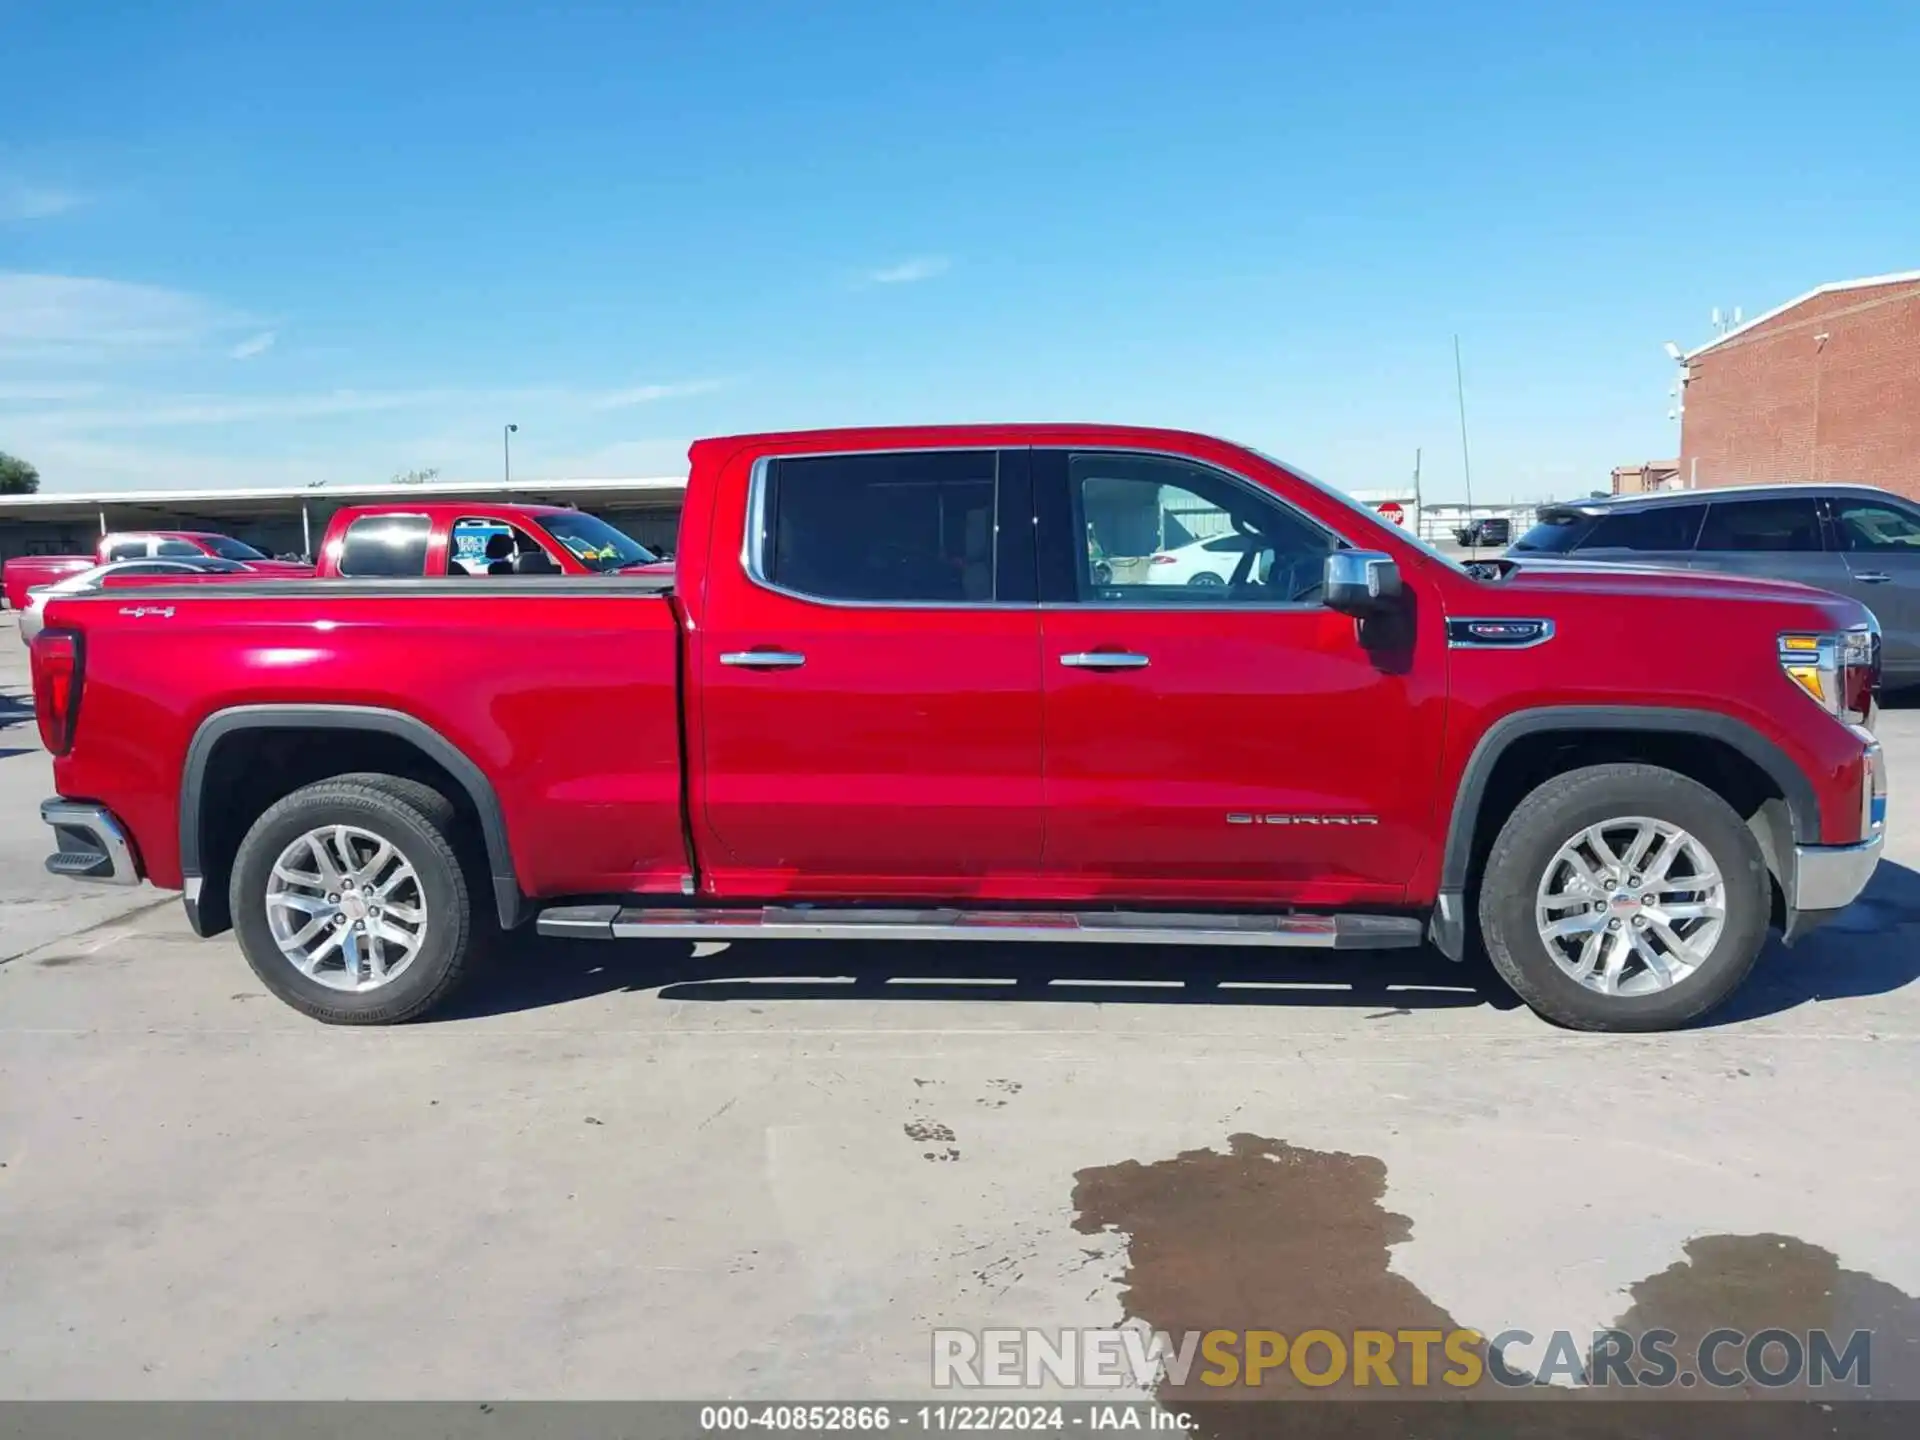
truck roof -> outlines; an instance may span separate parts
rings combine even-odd
[[[547,504],[488,500],[415,502],[398,499],[390,502],[364,503],[343,507],[334,514],[354,516],[372,513],[389,513],[427,516],[432,519],[452,518],[484,512],[509,513],[537,517],[546,515],[580,513],[572,507]]]
[[[962,445],[998,446],[1028,444],[1126,445],[1135,447],[1152,440],[1225,445],[1244,450],[1249,447],[1217,437],[1178,429],[1089,422],[1024,422],[1020,423],[971,423],[845,427],[737,434],[697,440],[692,449],[783,446],[793,444],[861,450]]]

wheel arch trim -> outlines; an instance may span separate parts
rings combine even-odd
[[[1511,712],[1492,723],[1481,735],[1462,770],[1446,832],[1436,904],[1429,925],[1429,936],[1440,952],[1456,962],[1464,957],[1469,921],[1466,901],[1474,838],[1489,781],[1500,759],[1515,742],[1533,735],[1560,730],[1640,732],[1700,735],[1726,743],[1761,769],[1781,789],[1794,845],[1818,844],[1820,832],[1819,800],[1812,781],[1780,748],[1748,723],[1718,712],[1679,707],[1566,705],[1537,707]],[[1793,864],[1794,847],[1787,845],[1778,860],[1783,867]],[[1778,875],[1785,894],[1794,894],[1792,874]]]
[[[207,769],[221,741],[235,734],[258,730],[321,729],[381,733],[411,744],[444,769],[465,792],[479,818],[499,920],[503,928],[514,928],[529,912],[515,874],[504,814],[495,789],[483,770],[460,747],[418,717],[385,707],[333,704],[260,704],[236,706],[214,712],[201,722],[189,743],[183,769],[179,808],[181,870],[190,918],[197,932],[203,933],[201,912],[207,900],[203,882],[201,837]],[[213,897],[213,905],[224,913],[224,897]]]

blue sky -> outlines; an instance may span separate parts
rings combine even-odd
[[[514,421],[516,475],[675,474],[689,438],[716,431],[873,421],[1093,418],[1193,426],[1248,441],[1353,489],[1398,484],[1423,446],[1429,497],[1462,493],[1451,336],[1465,347],[1476,498],[1537,497],[1604,486],[1611,465],[1675,453],[1661,341],[1702,342],[1713,305],[1760,312],[1821,282],[1920,267],[1920,9],[1908,4],[1544,4],[1028,3],[304,4],[0,0],[0,445],[38,463],[48,489],[369,481],[421,466],[450,478],[499,474],[501,424]]]

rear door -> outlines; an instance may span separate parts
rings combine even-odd
[[[1920,682],[1920,511],[1895,499],[1841,495],[1831,499],[1832,529],[1846,573],[1846,591],[1867,604],[1881,624],[1884,666],[1891,681],[1901,684]]]
[[[1844,562],[1827,545],[1819,495],[1812,492],[1801,495],[1775,495],[1712,499],[1694,556],[1694,568],[1734,574],[1795,581],[1844,594],[1850,583]]]
[[[762,458],[745,485],[725,484],[710,543],[704,629],[692,635],[701,782],[695,805],[706,827],[703,866],[716,892],[735,897],[1028,897],[1042,846],[1041,683],[1027,453],[1023,450],[943,449]]]

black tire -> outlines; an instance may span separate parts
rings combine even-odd
[[[257,819],[242,841],[233,868],[229,898],[236,936],[253,971],[270,991],[301,1013],[328,1024],[387,1025],[418,1018],[446,1000],[461,980],[476,949],[476,927],[469,886],[452,842],[457,813],[450,800],[425,784],[383,774],[351,774],[312,784],[277,801]],[[427,941],[405,970],[387,986],[361,993],[331,989],[300,973],[278,949],[267,918],[265,899],[270,870],[283,850],[304,832],[332,823],[349,824],[378,835],[395,846],[417,873],[428,916]]]
[[[1201,571],[1192,576],[1187,583],[1191,587],[1211,588],[1218,587],[1224,587],[1227,583],[1225,579],[1216,573],[1209,571]]]
[[[1737,812],[1712,790],[1679,773],[1645,764],[1603,764],[1578,769],[1548,780],[1523,799],[1500,830],[1483,868],[1477,907],[1487,955],[1502,979],[1539,1015],[1562,1026],[1592,1031],[1641,1032],[1677,1028],[1715,1008],[1746,979],[1765,941],[1771,912],[1771,882],[1757,841]],[[1535,922],[1535,894],[1561,845],[1586,827],[1624,816],[1644,816],[1678,825],[1705,847],[1724,880],[1726,917],[1720,938],[1699,968],[1668,989],[1642,995],[1607,995],[1583,986],[1557,965]]]

